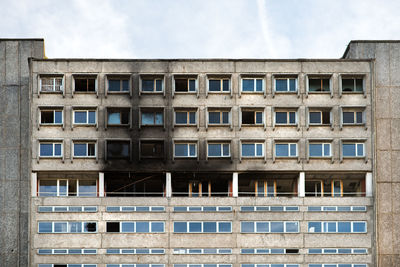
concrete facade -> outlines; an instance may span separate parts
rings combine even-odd
[[[30,172],[30,133],[28,129],[30,124],[29,72],[28,57],[43,58],[44,52],[44,39],[0,39],[0,163],[0,266],[28,266],[29,244],[29,234]]]

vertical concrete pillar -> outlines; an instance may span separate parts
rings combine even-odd
[[[232,196],[234,197],[238,197],[238,173],[236,172],[234,172],[232,178]]]
[[[299,174],[298,183],[298,197],[305,197],[305,174],[304,172],[300,172]]]
[[[104,187],[104,174],[103,172],[99,172],[99,197],[103,197],[105,196]]]
[[[367,172],[365,176],[365,183],[366,193],[366,197],[372,197],[373,195],[373,187],[372,174],[371,172]]]
[[[37,195],[37,173],[33,172],[31,174],[31,195],[32,197],[36,197]]]
[[[171,174],[170,172],[166,172],[166,187],[165,192],[166,190],[166,196],[167,198],[171,198],[172,194],[172,187],[171,178]]]

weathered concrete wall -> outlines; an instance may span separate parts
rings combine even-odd
[[[29,236],[29,222],[30,154],[30,128],[29,73],[28,57],[43,58],[44,44],[42,39],[0,39],[0,266],[28,266]]]

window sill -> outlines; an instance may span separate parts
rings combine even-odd
[[[231,94],[231,91],[208,91],[208,94]]]
[[[351,95],[355,94],[356,95],[363,95],[364,93],[364,91],[342,91],[342,95],[347,95],[345,94]]]
[[[40,127],[62,127],[65,125],[61,124],[57,124],[53,123],[55,124],[45,123],[40,123],[40,125],[39,123]]]
[[[156,124],[158,125],[154,124],[145,124],[143,125],[143,124],[139,126],[141,127],[166,127],[162,124],[158,124],[160,125]]]
[[[241,159],[264,159],[264,156],[243,156],[244,155],[240,156],[243,158]]]
[[[264,91],[241,91],[241,94],[264,94]]]
[[[73,94],[95,94],[98,92],[94,91],[73,91]]]
[[[63,91],[40,91],[40,94],[63,94]]]
[[[62,159],[62,156],[39,156],[39,159]]]
[[[207,159],[211,160],[216,159],[231,159],[231,156],[207,156]]]
[[[298,124],[285,124],[275,123],[275,127],[298,127]]]
[[[275,159],[293,159],[298,160],[298,156],[275,156]]]
[[[127,95],[131,92],[127,91],[107,91],[107,95],[115,94],[116,95]]]
[[[195,124],[174,124],[174,127],[184,126],[187,127],[196,127],[199,125]]]
[[[76,159],[96,159],[96,156],[73,156],[74,161]]]
[[[213,124],[209,123],[208,126],[209,127],[228,127],[232,125],[229,124],[223,124],[211,123]]]
[[[163,91],[140,91],[140,94],[162,94],[165,92]]]
[[[95,127],[96,125],[96,123],[91,124],[79,123],[74,123],[73,126],[76,127]]]
[[[188,92],[184,91],[174,91],[174,94],[192,94],[190,95],[195,94],[197,94],[197,91],[186,91]]]
[[[128,127],[131,125],[127,124],[107,124],[107,127]]]
[[[188,159],[197,160],[197,156],[174,156],[175,161],[176,160],[183,159]]]
[[[242,127],[264,127],[264,124],[241,124]]]
[[[331,91],[308,91],[308,94],[331,94]]]
[[[298,93],[297,89],[296,91],[274,91],[275,94],[290,94],[297,95]]]
[[[312,159],[313,159],[332,160],[332,156],[309,156],[310,161]]]

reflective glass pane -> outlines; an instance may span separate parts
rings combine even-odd
[[[39,196],[57,196],[57,180],[40,180],[39,187]]]
[[[227,124],[229,123],[229,112],[222,112],[222,123]]]
[[[229,92],[230,90],[230,84],[229,80],[223,80],[223,91],[225,92]]]
[[[111,79],[108,81],[109,83],[108,91],[120,91],[120,80],[112,79]]]
[[[96,112],[94,111],[89,111],[89,122],[87,123],[91,124],[95,124],[96,122]]]
[[[85,144],[74,144],[74,156],[87,156],[87,145]]]
[[[322,253],[322,249],[310,249],[308,250],[309,254],[321,254]]]
[[[155,114],[155,124],[158,125],[163,125],[163,113],[159,112],[158,112],[156,113]]]
[[[288,91],[287,84],[287,79],[276,79],[275,81],[276,91],[281,92]]]
[[[241,222],[241,232],[244,233],[254,233],[255,231],[254,226],[254,222]]]
[[[296,112],[289,112],[289,123],[291,124],[295,124],[296,122]]]
[[[61,124],[62,122],[62,111],[54,111],[54,123],[58,123]]]
[[[278,157],[287,157],[289,156],[288,151],[288,144],[275,144],[275,155]]]
[[[322,155],[322,144],[309,144],[309,156],[312,157],[321,157]]]
[[[187,157],[188,155],[188,145],[186,144],[175,144],[175,156],[182,157]]]
[[[256,144],[256,156],[263,156],[263,144]]]
[[[356,156],[356,145],[354,144],[343,144],[342,147],[343,149],[342,150],[343,156],[353,157]]]
[[[194,144],[189,144],[189,156],[194,157],[192,156],[196,156],[196,145]]]
[[[142,91],[150,92],[154,91],[154,80],[148,80],[144,79],[143,81],[142,79]]]
[[[221,123],[220,118],[220,112],[209,112],[209,123],[212,124],[217,124]]]
[[[54,156],[61,156],[62,152],[61,154],[61,144],[54,144]]]
[[[122,80],[122,91],[129,91],[129,80]]]
[[[289,145],[290,147],[290,156],[294,156],[293,157],[297,155],[297,145],[295,144],[291,144]]]
[[[318,233],[322,232],[322,230],[321,223],[319,222],[309,222],[308,225],[308,232],[313,233]]]
[[[215,92],[216,91],[221,91],[221,81],[219,80],[209,80],[209,91]]]
[[[191,124],[195,124],[196,122],[196,112],[189,112],[189,123]]]
[[[189,232],[201,232],[202,230],[201,222],[189,222]]]
[[[296,84],[296,79],[289,79],[289,91],[293,92],[297,91]]]
[[[243,79],[242,82],[242,91],[248,92],[249,91],[254,91],[254,79]]]
[[[231,222],[219,222],[218,225],[218,230],[220,233],[223,232],[227,233],[231,232]]]
[[[154,116],[155,114],[151,112],[149,113],[143,112],[145,113],[142,113],[141,119],[142,125],[154,125]]]
[[[131,232],[131,233],[135,232],[135,224],[132,222],[122,222],[121,225],[121,232]]]
[[[256,232],[259,233],[265,233],[269,232],[269,223],[267,222],[256,222]]]
[[[242,156],[255,156],[255,144],[242,144]]]
[[[363,112],[356,112],[356,123],[363,123]]]
[[[229,156],[230,154],[230,148],[229,144],[224,144],[222,145],[223,147],[223,156]]]
[[[221,149],[221,144],[208,144],[208,156],[213,157],[218,157],[222,155],[221,152],[222,152]]]
[[[52,231],[52,223],[50,222],[39,222],[39,233],[51,233]]]
[[[324,144],[324,156],[330,156],[330,144]]]
[[[354,123],[354,112],[343,112],[343,123],[347,123],[351,124]]]
[[[187,124],[187,112],[175,112],[175,123],[178,124]]]
[[[162,86],[162,80],[157,79],[156,82],[156,91],[159,92],[163,91]]]
[[[89,196],[96,197],[97,195],[97,187],[96,180],[79,180],[79,196]]]
[[[74,233],[81,233],[82,231],[82,223],[80,222],[70,222],[69,225],[69,232]]]
[[[118,112],[112,112],[108,113],[108,124],[121,124],[120,113]]]
[[[291,233],[295,233],[299,231],[299,227],[298,222],[286,222],[286,232]]]
[[[284,232],[284,223],[282,222],[273,222],[269,223],[271,224],[271,232],[274,233],[280,233]]]
[[[351,231],[351,223],[349,222],[338,222],[338,232],[341,233],[350,233]]]
[[[189,91],[194,92],[196,91],[196,80],[191,79],[190,81],[189,79]]]
[[[355,233],[359,232],[361,233],[366,232],[366,223],[364,222],[353,222],[353,232],[357,232]]]
[[[67,223],[65,222],[54,222],[54,232],[57,233],[66,233],[67,231]]]
[[[164,232],[164,223],[162,222],[151,222],[151,232]]]
[[[40,156],[53,156],[53,144],[40,144]]]
[[[256,82],[256,91],[258,92],[262,92],[263,90],[263,80],[261,79],[257,79]]]
[[[321,120],[321,113],[319,112],[309,112],[309,123],[318,123],[316,124],[322,123]]]
[[[363,156],[364,154],[364,145],[362,144],[357,144],[357,156]]]
[[[149,226],[149,222],[136,222],[136,232],[139,233],[148,233],[150,231]]]
[[[87,123],[87,112],[85,111],[75,111],[74,114],[75,114],[74,121],[76,123]]]
[[[262,124],[263,122],[263,113],[261,112],[256,112],[256,124]]]
[[[177,233],[183,233],[187,232],[187,223],[185,222],[174,222],[174,232]]]

